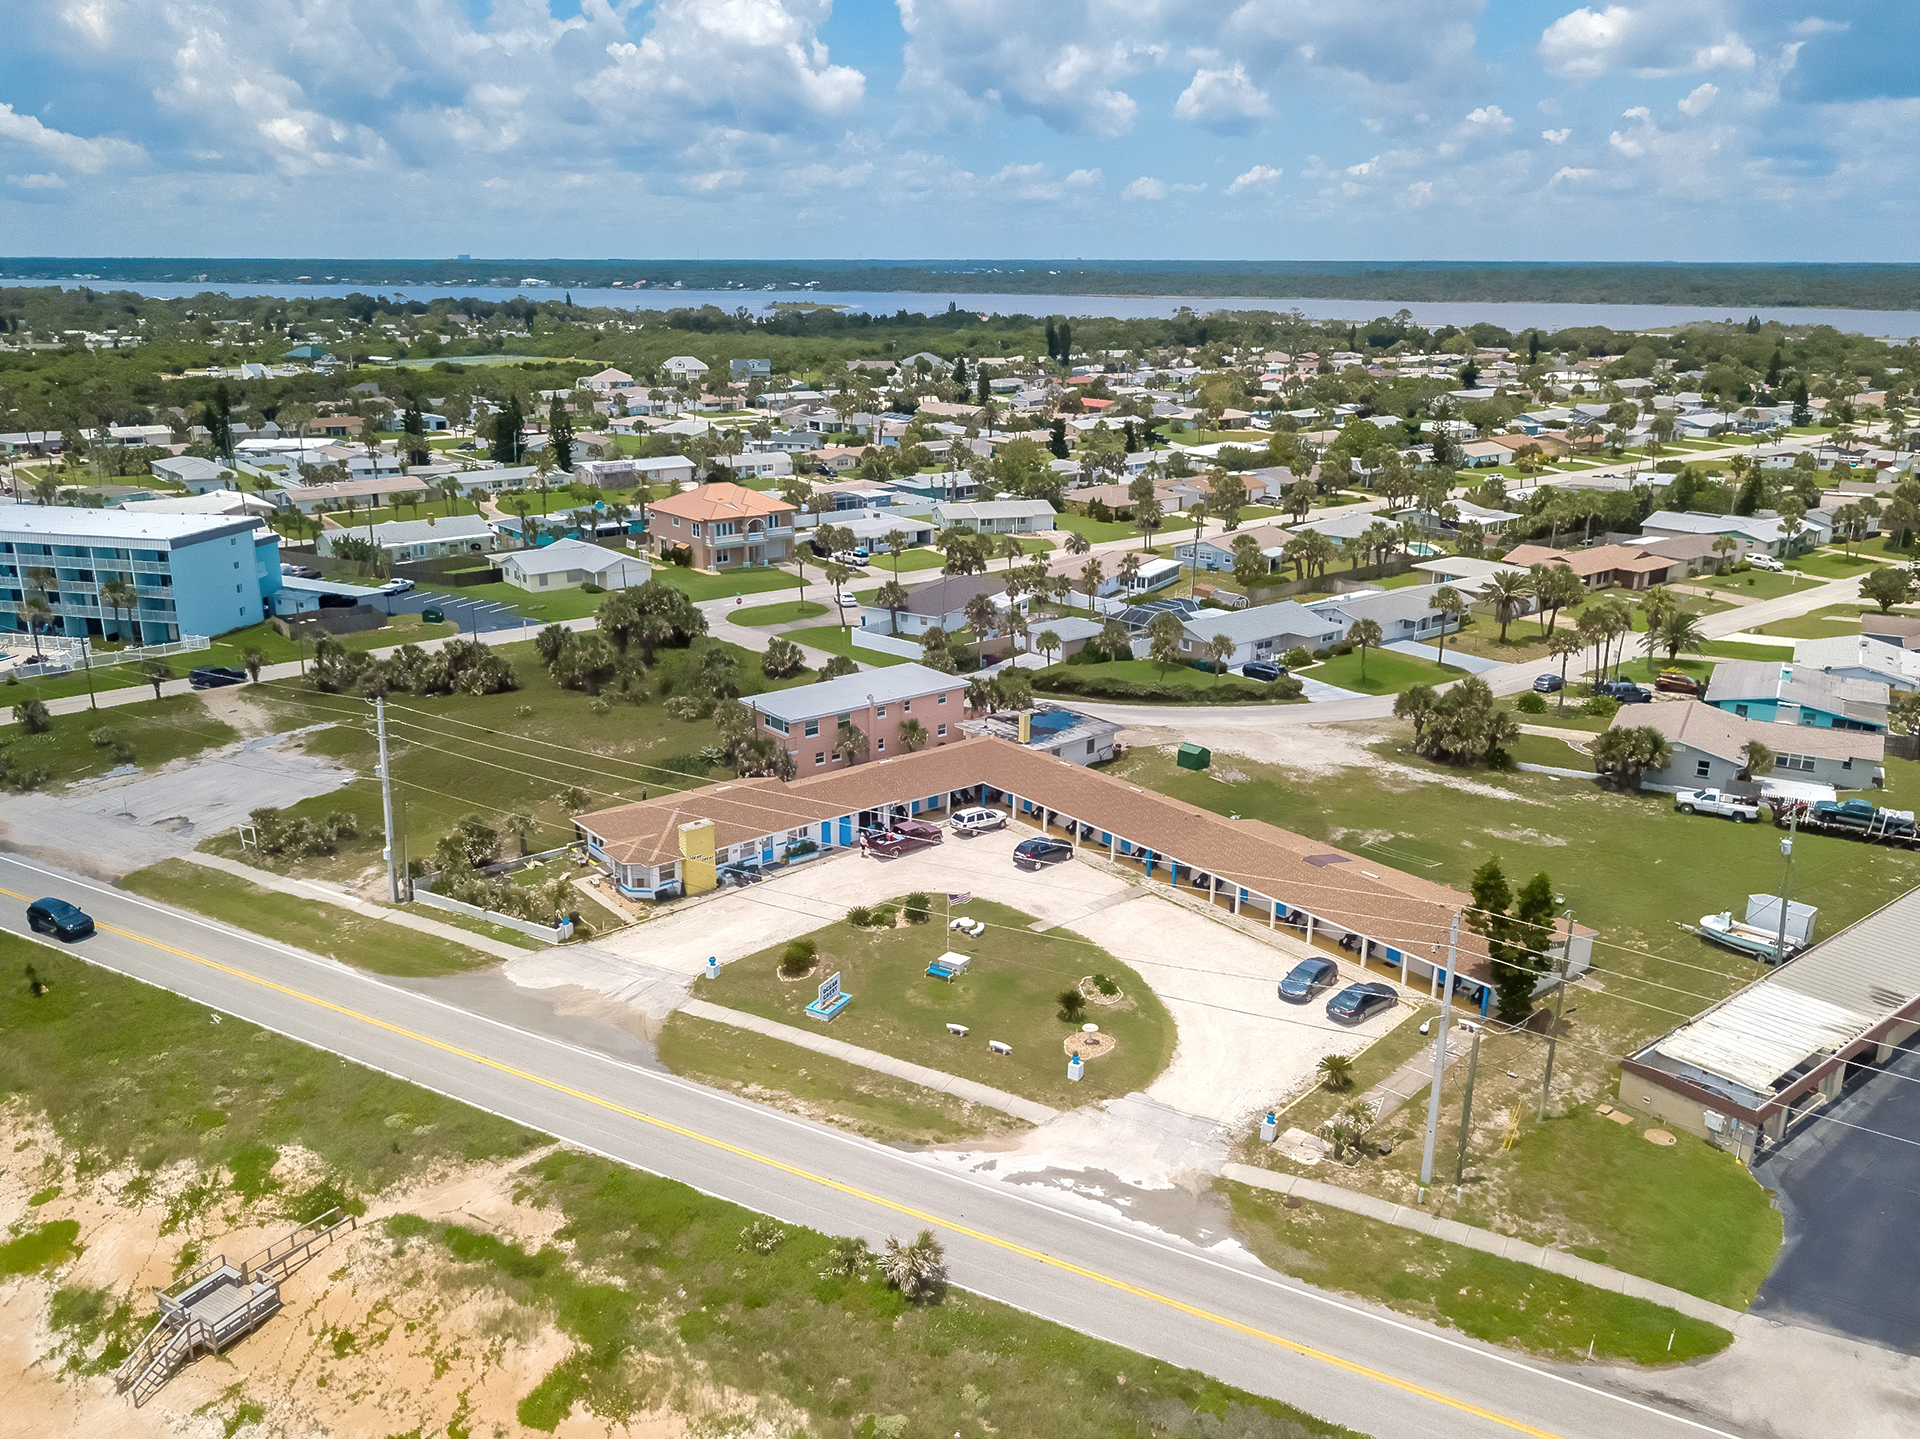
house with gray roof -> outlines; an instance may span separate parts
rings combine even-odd
[[[1705,703],[1743,718],[1779,724],[1886,732],[1890,694],[1888,684],[1831,674],[1797,661],[1721,661],[1715,668],[1705,696]]]
[[[1379,625],[1385,645],[1406,641],[1426,642],[1456,628],[1458,623],[1434,607],[1434,598],[1443,585],[1422,585],[1336,596],[1313,602],[1310,609],[1340,622],[1342,639],[1360,620],[1369,619]]]
[[[1045,499],[1002,499],[987,501],[950,503],[943,501],[935,503],[932,520],[939,529],[960,528],[978,533],[999,534],[1020,534],[1051,531],[1055,528],[1056,510]]]
[[[1187,617],[1179,644],[1181,655],[1196,662],[1207,660],[1211,643],[1217,635],[1233,640],[1234,648],[1227,662],[1232,667],[1259,660],[1275,661],[1297,646],[1310,651],[1337,643],[1347,628],[1341,618],[1289,600],[1235,611],[1202,609]]]
[[[393,562],[412,562],[460,554],[492,552],[500,547],[500,536],[483,516],[465,514],[425,519],[388,522],[374,525],[323,530],[315,539],[317,553],[331,556],[335,542],[346,538],[369,539]]]

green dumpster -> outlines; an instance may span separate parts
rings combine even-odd
[[[1180,768],[1197,771],[1209,768],[1211,761],[1211,753],[1209,749],[1192,743],[1185,743],[1180,746],[1177,752],[1177,764]]]
[[[436,624],[445,622],[444,612],[436,608],[427,608],[422,611],[422,622],[430,624]]]

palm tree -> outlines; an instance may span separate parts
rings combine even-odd
[[[834,597],[834,602],[844,629],[850,630],[843,601],[846,593],[845,585],[851,578],[853,572],[849,567],[837,560],[830,560],[823,567],[823,575],[829,585]]]
[[[909,603],[909,594],[903,585],[895,578],[884,583],[874,595],[874,603],[888,610],[890,618],[891,632],[897,636],[898,632],[898,613]]]
[[[100,599],[114,614],[116,621],[116,638],[119,634],[121,616],[131,611],[137,603],[137,593],[132,585],[123,579],[114,579],[101,584]]]
[[[1064,548],[1068,554],[1076,556],[1087,553],[1091,548],[1092,541],[1085,535],[1075,530],[1068,530],[1064,542]]]
[[[1664,585],[1656,585],[1648,589],[1640,601],[1647,625],[1645,643],[1649,673],[1651,673],[1653,656],[1659,641],[1659,630],[1666,616],[1679,608],[1679,598]]]
[[[1600,668],[1600,648],[1607,636],[1607,606],[1603,603],[1591,603],[1582,610],[1576,624],[1576,632],[1583,650],[1591,646],[1595,651],[1595,669]]]
[[[1749,740],[1742,745],[1741,750],[1744,762],[1743,768],[1738,777],[1744,780],[1750,780],[1756,776],[1771,772],[1775,765],[1776,757],[1769,747],[1759,740]]]
[[[929,733],[923,724],[916,719],[906,719],[901,726],[898,735],[899,744],[904,752],[913,753],[924,747],[929,739]]]
[[[1116,577],[1122,586],[1123,594],[1130,591],[1142,567],[1142,561],[1139,555],[1130,551],[1123,554],[1116,569]]]
[[[1352,1086],[1354,1065],[1351,1056],[1332,1052],[1324,1057],[1315,1067],[1327,1088],[1342,1091]]]
[[[962,611],[974,633],[976,654],[982,642],[995,632],[995,623],[998,617],[998,611],[992,600],[983,593],[978,593],[968,600]]]
[[[1464,597],[1453,586],[1443,586],[1436,591],[1432,602],[1433,608],[1443,616],[1439,637],[1440,665],[1445,668],[1445,646],[1449,621],[1457,628],[1459,617],[1467,612],[1468,604]]]
[[[1094,610],[1097,593],[1105,578],[1104,569],[1098,557],[1088,559],[1083,565],[1080,571],[1080,587],[1087,596],[1087,605],[1090,615]]]
[[[1698,617],[1676,607],[1663,616],[1660,623],[1658,640],[1661,647],[1667,650],[1670,663],[1683,650],[1695,650],[1704,638],[1700,629]]]
[[[528,852],[528,837],[534,827],[534,822],[531,816],[524,813],[513,813],[505,816],[498,824],[501,832],[517,841],[520,854],[524,857]]]
[[[1216,683],[1218,675],[1225,672],[1238,643],[1230,636],[1220,633],[1212,637],[1207,644],[1207,652],[1211,663],[1218,666],[1216,674]]]
[[[895,529],[888,532],[882,539],[881,543],[886,548],[893,560],[894,576],[898,577],[900,561],[909,545],[909,537],[903,530]]]
[[[1011,570],[1014,561],[1024,557],[1025,551],[1019,537],[1013,534],[1002,534],[997,537],[994,542],[997,553],[1008,560],[1008,569]]]
[[[1556,711],[1563,712],[1567,677],[1566,672],[1569,659],[1586,648],[1586,641],[1577,633],[1555,629],[1546,643],[1549,656],[1560,660],[1561,687],[1556,694]]]
[[[937,1297],[947,1285],[947,1270],[942,1247],[931,1230],[922,1230],[912,1243],[903,1245],[896,1237],[888,1237],[885,1251],[879,1258],[879,1268],[889,1284],[910,1302]]]
[[[1051,629],[1045,629],[1033,640],[1033,647],[1039,651],[1050,665],[1052,654],[1062,649],[1062,641],[1057,632]]]
[[[27,628],[34,645],[36,657],[41,655],[39,636],[40,630],[52,620],[52,608],[43,596],[37,593],[29,593],[23,604],[23,611],[27,624]]]
[[[1377,621],[1366,618],[1355,623],[1348,633],[1347,640],[1359,648],[1361,661],[1361,679],[1366,680],[1366,657],[1368,648],[1380,646],[1384,640],[1384,635]]]
[[[1509,625],[1516,616],[1523,612],[1526,601],[1533,591],[1533,580],[1531,574],[1509,569],[1496,574],[1489,579],[1486,592],[1493,605],[1495,617],[1500,626],[1500,643],[1506,644]]]

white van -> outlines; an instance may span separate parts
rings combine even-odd
[[[949,827],[957,834],[968,835],[1004,828],[1008,817],[1001,811],[983,807],[960,809],[952,814]]]

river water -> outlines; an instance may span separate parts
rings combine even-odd
[[[784,290],[575,288],[570,291],[577,304],[654,311],[709,305],[764,314],[776,303],[800,301],[878,314],[944,312],[950,305],[977,313],[1119,318],[1165,318],[1186,306],[1200,313],[1223,310],[1300,311],[1311,319],[1363,322],[1407,308],[1416,323],[1430,327],[1488,322],[1516,332],[1535,327],[1548,331],[1585,326],[1622,330],[1660,330],[1692,322],[1744,319],[1750,314],[1796,327],[1820,325],[1896,340],[1920,337],[1920,311],[1789,308],[1726,310],[1684,306],[1535,302],[1443,302],[1317,299],[1301,297],[1223,297]],[[556,300],[569,291],[549,286],[519,288],[489,285],[202,284],[90,281],[95,289],[126,289],[157,298],[183,298],[210,291],[238,297],[335,298],[368,293],[422,300],[468,296],[497,301],[519,294],[533,300]],[[4,280],[0,286],[18,286],[36,282]],[[78,282],[62,281],[64,288],[79,288]]]

